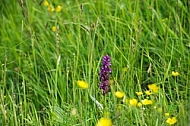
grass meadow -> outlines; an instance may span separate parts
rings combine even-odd
[[[167,126],[171,125],[180,126],[190,126],[190,16],[190,0],[184,0],[91,0],[50,0],[46,1],[36,0],[3,0],[0,4],[0,114],[0,125],[6,126],[112,126]],[[111,67],[112,71],[109,75],[108,86],[110,89],[104,96],[99,86],[100,82],[100,78],[99,74],[102,66],[102,60],[106,54],[110,57]]]

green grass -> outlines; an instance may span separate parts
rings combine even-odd
[[[56,125],[65,126],[94,126],[108,111],[114,126],[167,126],[166,119],[164,113],[168,112],[177,118],[176,126],[186,126],[190,125],[190,119],[188,120],[190,112],[190,57],[190,13],[189,2],[186,0],[173,0],[169,1],[165,0],[118,0],[100,1],[70,0],[66,1],[56,0],[48,1],[55,7],[59,5],[62,7],[61,12],[48,12],[48,8],[43,5],[43,1],[31,0],[24,0],[22,4],[18,1],[4,0],[0,5],[0,62],[1,66],[0,75],[0,125],[21,126],[25,125],[48,126]],[[131,107],[125,103],[121,104],[121,100],[117,99],[114,95],[114,91],[124,91],[126,99],[137,98],[135,92],[148,90],[146,85],[156,83],[160,88],[159,93],[149,96],[153,101],[152,105],[140,107]],[[112,66],[112,72],[110,80],[115,80],[111,87],[111,91],[104,96],[99,88],[99,75],[102,57],[107,54],[111,57]],[[80,89],[77,85],[77,80],[83,80],[89,84],[89,88],[86,90]],[[100,110],[90,96],[95,97],[100,103],[104,105],[104,113]],[[172,76],[172,71],[178,71],[180,76],[174,77]],[[55,33],[51,30],[54,25],[59,29]],[[76,109],[76,116],[70,113]],[[162,112],[158,112],[156,108],[162,108]],[[122,106],[121,109],[117,109],[118,105]],[[122,70],[127,67],[127,71]]]

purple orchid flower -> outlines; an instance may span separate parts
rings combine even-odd
[[[107,55],[106,54],[103,58],[102,62],[102,66],[100,70],[99,77],[100,75],[100,85],[99,86],[102,91],[103,91],[103,95],[104,95],[110,90],[110,86],[108,82],[109,82],[109,78],[112,71],[111,67],[109,66],[111,66],[110,57]]]

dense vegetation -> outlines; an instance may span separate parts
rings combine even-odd
[[[108,1],[94,0],[87,1],[69,0],[65,1],[57,0],[40,1],[36,0],[3,0],[0,4],[0,61],[1,65],[0,76],[0,125],[11,125],[15,126],[30,125],[34,125],[39,126],[43,125],[78,126],[100,126],[100,123],[109,125],[122,126],[164,126],[168,125],[187,126],[190,122],[188,118],[190,111],[190,32],[190,4],[189,0],[106,0]],[[101,78],[99,76],[102,60],[106,54],[111,58],[109,85],[110,90],[103,95],[99,86]]]

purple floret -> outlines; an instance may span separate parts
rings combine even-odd
[[[100,85],[99,86],[102,91],[103,91],[103,95],[104,95],[110,90],[110,86],[108,82],[109,80],[110,75],[112,71],[113,70],[109,67],[111,66],[110,57],[107,55],[106,54],[103,58],[102,63],[102,67],[101,67],[99,75],[100,75]]]

